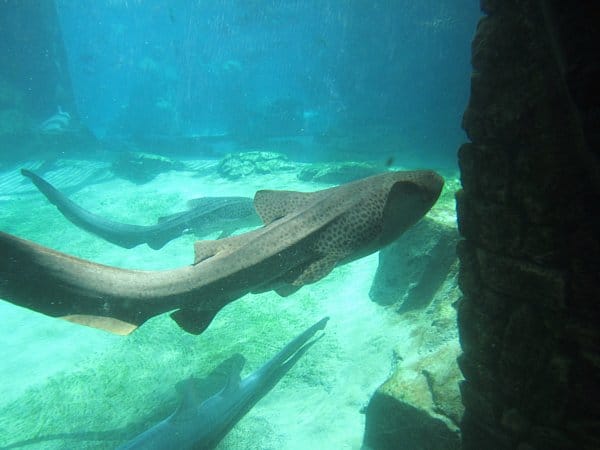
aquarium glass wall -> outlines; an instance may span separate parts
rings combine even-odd
[[[471,40],[480,15],[477,2],[464,0],[383,1],[165,0],[0,0],[0,343],[0,448],[71,449],[372,449],[459,448],[461,412],[455,304],[458,299],[454,194],[460,188],[456,151],[466,138],[460,123],[469,96]]]

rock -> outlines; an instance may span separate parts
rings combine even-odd
[[[364,441],[365,446],[374,450],[411,450],[416,449],[441,450],[460,449],[459,429],[457,424],[462,414],[462,406],[458,384],[461,378],[455,359],[459,351],[459,342],[452,342],[411,366],[404,366],[398,370],[379,388],[371,399],[366,410],[366,427]]]
[[[429,218],[425,218],[404,233],[398,240],[380,251],[378,268],[369,295],[374,302],[384,305],[397,304],[399,311],[406,311],[414,309],[427,307],[446,278],[450,269],[456,258],[456,246],[458,235],[456,228],[435,221]]]
[[[375,450],[460,449],[459,425],[464,411],[459,388],[462,378],[456,359],[460,352],[456,324],[456,312],[453,307],[460,294],[456,282],[458,264],[454,264],[428,307],[422,310],[405,313],[400,316],[401,326],[406,329],[411,338],[399,343],[396,352],[396,359],[400,361],[393,374],[373,395],[366,410],[366,423],[364,447]]]
[[[462,124],[471,141],[458,151],[463,189],[457,196],[457,219],[463,239],[459,245],[461,298],[457,312],[463,353],[458,361],[466,379],[461,388],[466,410],[461,424],[463,450],[494,449],[567,449],[600,448],[600,409],[596,387],[600,376],[598,260],[600,250],[599,189],[598,72],[597,18],[584,5],[554,2],[482,0],[481,7],[488,15],[480,20],[472,45],[471,94]],[[585,44],[574,37],[585,35]]]
[[[303,169],[298,173],[298,178],[303,181],[311,181],[334,184],[342,184],[383,172],[381,168],[369,163],[357,162],[343,162],[341,163],[330,163],[314,164]]]
[[[142,184],[151,180],[161,173],[173,170],[184,170],[186,166],[182,163],[156,154],[136,152],[127,152],[118,157],[111,165],[111,169],[116,175],[129,180],[137,184]]]
[[[237,179],[254,174],[267,174],[279,171],[291,170],[295,168],[294,164],[290,162],[286,156],[282,154],[274,152],[250,151],[251,152],[234,153],[226,155],[221,161],[217,168],[219,174],[226,178],[233,179]]]

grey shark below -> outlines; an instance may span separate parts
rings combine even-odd
[[[153,316],[171,311],[171,316],[182,329],[198,335],[207,327],[222,307],[246,294],[273,290],[283,296],[291,295],[303,286],[317,281],[328,275],[334,268],[370,254],[389,244],[423,217],[436,202],[443,187],[444,180],[432,170],[387,172],[343,185],[314,192],[278,191],[257,191],[253,203],[265,225],[249,232],[215,241],[196,241],[195,246],[195,262],[191,265],[171,270],[157,271],[128,270],[99,264],[62,253],[0,231],[0,298],[47,315],[121,334],[128,334]]]
[[[241,381],[240,374],[245,362],[244,356],[238,354],[228,359],[215,372],[221,372],[225,369],[229,372],[225,382],[214,393],[208,392],[197,379],[189,379],[177,386],[182,398],[180,405],[170,416],[121,446],[116,450],[157,450],[172,449],[185,450],[189,449],[202,450],[213,449],[234,426],[262,397],[266,395],[316,341],[306,342],[320,330],[325,328],[328,318],[324,318],[306,330],[290,342],[277,354],[260,368]]]
[[[153,249],[158,250],[171,240],[181,236],[184,232],[191,230],[197,235],[202,235],[217,231],[222,231],[220,238],[229,235],[236,229],[246,227],[254,227],[262,224],[253,206],[252,198],[246,197],[207,197],[189,200],[189,210],[159,218],[158,223],[154,225],[137,225],[121,223],[107,219],[86,210],[74,202],[41,177],[26,169],[22,169],[21,174],[30,179],[42,194],[70,221],[77,226],[116,245],[126,248],[131,248],[145,243]]]
[[[314,339],[310,340],[317,332],[325,328],[328,320],[327,316],[306,330],[290,342],[277,354],[260,368],[241,381],[240,373],[246,361],[242,355],[236,354],[221,363],[204,378],[189,378],[175,385],[180,397],[180,404],[170,416],[143,431],[146,420],[133,423],[119,429],[95,431],[84,431],[43,435],[35,433],[35,437],[15,442],[0,448],[8,450],[14,448],[29,447],[52,440],[88,442],[93,441],[123,442],[134,433],[140,433],[120,446],[117,450],[129,450],[142,449],[146,450],[185,449],[206,450],[214,448],[247,412],[251,410],[258,401],[265,396],[322,335]],[[76,444],[64,448],[77,448]],[[159,419],[152,413],[153,421]]]

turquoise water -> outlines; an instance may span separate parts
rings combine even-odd
[[[113,221],[143,225],[156,224],[156,218],[186,210],[188,201],[197,197],[252,196],[260,189],[317,191],[348,180],[318,182],[302,176],[309,169],[320,170],[335,162],[367,165],[366,173],[421,168],[437,170],[447,181],[441,197],[426,217],[434,224],[455,230],[454,193],[459,189],[456,149],[466,139],[459,123],[468,97],[470,41],[480,14],[477,3],[470,0],[380,1],[369,2],[272,0],[265,1],[221,0],[212,2],[113,0],[90,2],[51,0],[34,5],[27,2],[0,2],[0,116],[0,230],[77,257],[120,268],[151,270],[174,269],[192,264],[196,239],[217,239],[219,232],[203,235],[184,234],[156,252],[144,244],[131,249],[120,248],[71,224],[20,172],[23,167],[39,174],[84,208]],[[183,331],[166,314],[155,317],[125,338],[46,316],[0,301],[0,448],[71,449],[113,449],[173,412],[179,403],[175,385],[189,377],[202,377],[236,352],[247,357],[242,378],[261,366],[291,339],[325,315],[331,318],[321,337],[282,380],[225,436],[218,449],[361,449],[367,403],[382,383],[434,417],[441,417],[455,433],[460,411],[447,412],[434,393],[432,385],[450,385],[450,397],[459,395],[455,379],[445,371],[456,371],[458,344],[453,304],[458,298],[455,263],[448,269],[438,290],[423,309],[401,313],[399,304],[379,305],[368,296],[379,264],[377,252],[336,269],[326,277],[284,299],[273,292],[245,295],[220,311],[206,332],[196,337]],[[218,168],[227,154],[275,151],[280,163],[227,177]],[[120,171],[112,164],[134,151],[172,160],[145,179],[135,179],[135,163]],[[413,236],[400,257],[435,267],[433,254],[420,248],[438,237],[433,234]]]
[[[264,363],[294,336],[325,315],[332,317],[323,336],[282,380],[233,430],[218,448],[300,449],[305,448],[360,448],[365,420],[361,412],[375,389],[389,377],[398,353],[408,362],[431,351],[432,339],[424,337],[429,325],[373,303],[367,295],[377,266],[377,253],[336,269],[328,277],[284,299],[272,292],[246,296],[223,308],[207,331],[198,337],[182,332],[167,315],[156,317],[125,338],[51,318],[2,302],[0,308],[4,332],[0,393],[0,446],[34,438],[40,439],[30,448],[112,448],[171,413],[177,405],[176,383],[190,376],[202,376],[236,351],[248,358],[243,377]],[[140,224],[151,223],[157,216],[183,209],[187,200],[202,195],[250,195],[260,187],[312,191],[329,185],[298,181],[297,174],[302,164],[287,171],[265,175],[252,175],[236,182],[218,176],[215,161],[185,160],[191,170],[165,172],[147,184],[137,185],[112,175],[106,162],[87,160],[57,160],[44,176],[81,205],[108,218]],[[40,168],[40,161],[28,161],[13,167],[4,167],[0,175],[1,196],[0,229],[73,255],[114,266],[142,269],[165,269],[191,264],[194,236],[185,235],[156,252],[143,245],[126,251],[72,226],[18,171],[19,167]],[[452,180],[430,216],[439,222],[453,222]],[[442,293],[450,303],[455,294]]]

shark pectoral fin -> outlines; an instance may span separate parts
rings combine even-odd
[[[333,270],[340,258],[335,254],[328,254],[323,257],[307,265],[305,269],[301,272],[299,276],[294,279],[291,284],[300,287],[306,284],[313,283],[325,277]]]
[[[139,326],[121,320],[109,317],[88,315],[68,315],[60,318],[62,319],[74,323],[99,329],[120,335],[127,335],[134,331]]]
[[[203,241],[196,241],[194,244],[194,251],[195,255],[194,264],[197,264],[216,255],[223,247],[222,242],[213,240],[205,240]]]
[[[206,310],[184,309],[180,309],[170,314],[170,317],[177,323],[180,328],[189,333],[198,335],[204,332],[218,312],[218,310]]]
[[[301,209],[315,200],[317,195],[320,195],[320,192],[312,193],[306,193],[294,191],[262,190],[256,192],[254,199],[254,206],[264,224],[266,225],[294,211]]]
[[[256,234],[255,232],[260,232],[260,230],[253,230],[253,231],[222,239],[214,240],[206,240],[196,241],[194,244],[195,259],[193,264],[197,264],[216,255],[220,252],[226,252],[234,250],[244,245],[248,242],[255,238]]]
[[[155,250],[159,250],[172,240],[175,236],[173,235],[169,235],[167,236],[158,236],[154,238],[148,239],[147,244],[151,249]]]

